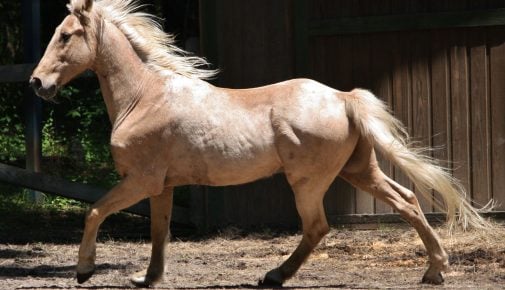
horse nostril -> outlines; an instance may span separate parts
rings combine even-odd
[[[31,77],[29,83],[32,88],[37,91],[38,90],[42,87],[42,83],[40,79],[36,77]]]

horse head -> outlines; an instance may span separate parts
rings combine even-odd
[[[42,58],[30,78],[30,85],[37,95],[45,99],[52,99],[60,88],[82,72],[92,67],[96,54],[97,47],[96,26],[92,13],[93,7],[93,0],[71,0],[68,6],[70,13],[56,29],[54,34]]]

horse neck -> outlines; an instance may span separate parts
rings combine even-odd
[[[145,92],[149,85],[156,76],[152,71],[147,68],[136,53],[125,35],[113,24],[104,21],[101,26],[101,33],[96,61],[93,68],[98,77],[102,93],[111,123],[115,126],[133,109],[141,97],[145,97]]]

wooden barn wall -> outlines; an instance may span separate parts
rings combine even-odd
[[[200,0],[203,17],[202,26],[203,39],[211,35],[210,44],[204,40],[203,47],[205,54],[220,70],[219,78],[213,82],[219,86],[235,88],[245,88],[264,85],[292,78],[294,69],[292,30],[292,21],[291,0],[258,0],[250,1],[220,0],[214,1]],[[204,193],[192,195],[207,204],[207,218],[203,217],[209,228],[229,224],[244,226],[264,225],[279,226],[290,226],[298,224],[293,195],[284,176],[279,174],[275,176],[246,185],[204,188]],[[212,15],[207,15],[210,19],[205,18],[208,8]],[[206,22],[210,26],[205,28]]]
[[[464,185],[472,198],[481,205],[493,198],[498,202],[498,210],[505,210],[505,63],[505,27],[460,28],[320,36],[309,36],[308,41],[308,71],[304,75],[340,90],[350,90],[355,87],[368,88],[391,106],[395,115],[405,124],[414,140],[422,145],[434,147],[433,157],[450,161],[443,164],[454,170],[454,174]],[[214,59],[222,72],[216,83],[221,86],[241,88],[261,85],[296,77],[293,17],[293,1],[273,1],[263,0],[247,1],[217,0],[215,4],[215,28]],[[209,216],[215,224],[257,225],[262,224],[296,224],[297,220],[292,194],[284,177],[277,176],[248,185],[206,189]],[[361,16],[406,14],[498,8],[505,8],[505,1],[417,0],[400,0],[380,1],[381,5],[375,0],[307,0],[308,21]],[[375,213],[392,213],[390,207],[338,179],[330,188],[325,199],[325,207],[328,215]],[[381,166],[386,173],[405,186],[415,190],[404,174],[379,157]],[[432,200],[419,200],[425,213],[435,211]]]

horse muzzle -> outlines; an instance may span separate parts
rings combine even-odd
[[[42,98],[46,100],[49,100],[53,98],[56,94],[57,90],[57,86],[54,84],[46,85],[48,84],[43,84],[42,80],[40,78],[32,76],[29,81],[29,84],[37,95]]]

